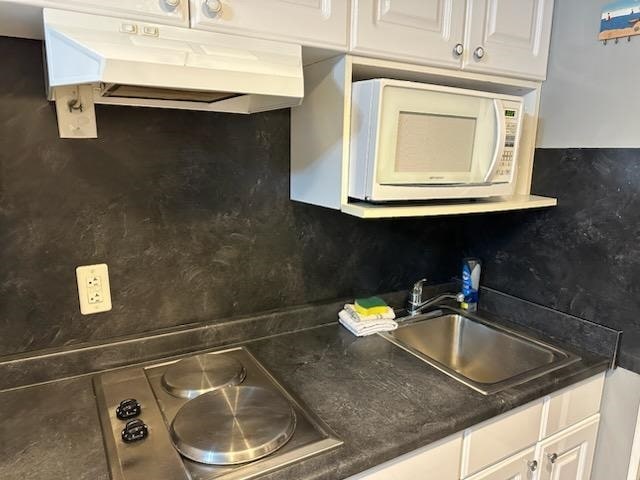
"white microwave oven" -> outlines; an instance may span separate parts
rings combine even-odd
[[[523,100],[518,97],[436,85],[386,79],[373,79],[353,83],[350,140],[349,197],[370,202],[408,201],[474,198],[509,195],[514,194],[518,151],[523,115]]]

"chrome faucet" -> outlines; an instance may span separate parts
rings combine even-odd
[[[421,279],[413,285],[410,295],[407,310],[410,315],[415,315],[425,310],[430,307],[448,299],[453,299],[459,302],[464,300],[462,293],[455,294],[451,293],[447,293],[441,294],[426,300],[422,300],[423,289],[424,283],[428,280],[424,279]]]

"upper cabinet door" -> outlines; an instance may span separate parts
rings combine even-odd
[[[191,24],[193,28],[293,42],[309,46],[336,48],[345,51],[347,46],[348,2],[344,0],[190,0]]]
[[[545,79],[552,22],[553,0],[474,0],[468,2],[468,37],[465,58],[464,69],[471,71],[537,79]]]
[[[463,43],[465,11],[465,0],[352,0],[352,22],[350,50],[355,53],[372,56],[445,67],[460,67],[464,48]]]
[[[558,434],[547,439],[540,443],[539,456],[540,462],[538,480],[590,480],[591,471],[597,435],[599,415],[585,422],[580,426]]]
[[[128,0],[49,0],[40,3],[44,6],[94,14],[136,19],[147,22],[168,24],[185,27],[189,27],[189,0],[138,0],[134,1]]]

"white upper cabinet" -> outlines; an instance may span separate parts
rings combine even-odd
[[[352,0],[352,23],[350,44],[351,52],[417,63],[426,63],[439,66],[460,68],[462,62],[465,9],[465,0]]]
[[[463,68],[470,71],[486,73],[494,73],[512,76],[524,76],[529,78],[544,79],[546,74],[552,20],[553,0],[473,0],[468,3],[468,19],[467,52]]]
[[[13,35],[40,38],[41,34],[40,12],[43,7],[57,8],[137,20],[295,43],[317,49],[309,51],[309,58],[322,59],[347,51],[363,56],[479,73],[537,80],[543,80],[546,76],[554,0],[261,0],[0,0],[0,35]]]
[[[134,1],[128,0],[47,0],[33,1],[29,0],[21,3],[30,4],[39,4],[43,7],[57,8],[95,14],[136,19],[149,22],[161,23],[185,27],[189,27],[189,5],[188,0],[138,0]]]
[[[541,80],[545,79],[552,22],[553,0],[352,0],[352,20],[350,49],[353,53],[442,67],[459,68],[469,71]]]
[[[294,42],[308,46],[332,48],[344,51],[347,45],[348,5],[347,0],[190,0],[191,24],[193,28]]]

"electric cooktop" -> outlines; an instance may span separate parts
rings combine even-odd
[[[246,348],[241,347],[195,355],[172,361],[145,366],[127,367],[94,376],[94,386],[112,480],[162,479],[179,480],[221,480],[250,479],[336,447],[343,444],[328,427],[275,379]]]

